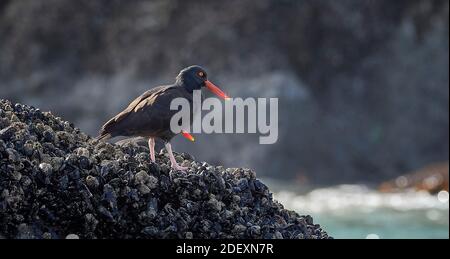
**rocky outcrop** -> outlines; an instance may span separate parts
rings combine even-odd
[[[383,192],[393,192],[404,191],[409,189],[413,189],[419,191],[426,191],[433,194],[436,194],[443,190],[448,192],[449,188],[449,161],[445,162],[437,163],[432,164],[410,173],[398,177],[389,181],[386,181],[381,184],[378,189]]]
[[[120,146],[94,140],[69,123],[47,112],[31,107],[2,100],[0,104],[0,235],[7,238],[222,238],[328,238],[327,233],[308,216],[300,216],[292,211],[285,210],[281,204],[274,200],[267,186],[257,179],[254,170],[239,168],[225,168],[195,161],[189,154],[177,154],[176,158],[182,163],[189,166],[189,172],[170,171],[169,160],[165,153],[157,154],[157,163],[150,163],[148,149],[129,142]]]

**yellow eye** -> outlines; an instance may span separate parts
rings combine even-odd
[[[205,73],[201,71],[199,73],[198,71],[198,76],[202,77],[202,79],[205,75]]]

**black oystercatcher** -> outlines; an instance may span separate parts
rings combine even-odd
[[[127,108],[103,125],[98,140],[106,140],[110,138],[120,136],[135,137],[139,136],[149,138],[150,159],[155,163],[155,154],[154,150],[155,142],[155,138],[161,138],[164,142],[170,158],[172,169],[184,171],[188,168],[178,165],[173,155],[170,141],[176,134],[171,131],[170,126],[170,121],[173,115],[179,111],[170,109],[170,104],[173,99],[181,97],[185,98],[189,101],[192,111],[193,93],[194,90],[199,90],[204,86],[223,99],[227,99],[229,97],[207,79],[207,75],[204,69],[199,66],[191,66],[182,70],[176,78],[175,84],[156,87],[144,93],[129,104]]]

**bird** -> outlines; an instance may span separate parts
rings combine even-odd
[[[122,111],[106,122],[101,128],[97,140],[102,141],[106,141],[112,138],[120,136],[127,137],[141,137],[148,138],[148,144],[150,152],[150,158],[153,163],[156,163],[155,156],[155,143],[156,139],[161,139],[164,143],[170,159],[171,167],[175,170],[184,171],[189,169],[178,164],[173,154],[170,142],[173,137],[177,135],[170,129],[170,122],[173,115],[179,111],[170,109],[170,102],[176,98],[187,98],[192,110],[193,100],[193,90],[201,90],[204,86],[212,92],[225,100],[230,98],[221,89],[208,80],[207,72],[200,66],[196,65],[192,65],[181,70],[176,78],[174,84],[158,86],[147,91],[135,99]]]

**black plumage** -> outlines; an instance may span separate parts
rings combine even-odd
[[[127,108],[115,116],[103,125],[100,131],[99,140],[107,140],[119,136],[123,136],[132,137],[137,136],[149,138],[149,144],[152,162],[155,162],[154,147],[156,138],[162,139],[166,144],[166,148],[169,153],[173,168],[180,170],[185,170],[186,168],[179,166],[173,156],[171,148],[170,141],[176,134],[171,131],[170,124],[172,116],[179,110],[170,110],[170,103],[176,98],[185,98],[189,103],[191,107],[191,114],[192,116],[193,90],[199,90],[205,86],[219,96],[225,99],[229,97],[220,90],[220,89],[207,80],[207,75],[203,68],[196,66],[191,66],[182,70],[177,77],[174,84],[156,87],[144,93],[129,104]],[[191,117],[191,124],[194,118]]]

